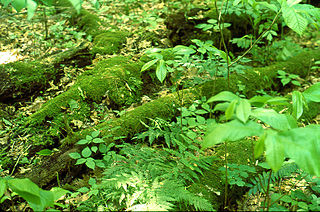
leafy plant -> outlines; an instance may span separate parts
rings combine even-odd
[[[30,206],[34,211],[42,211],[49,207],[53,207],[56,201],[61,197],[70,192],[58,187],[53,187],[50,191],[44,190],[40,188],[34,183],[30,180],[26,178],[24,179],[0,178],[0,195],[1,199],[0,202],[3,203],[6,199],[10,199],[16,194],[26,200]]]
[[[69,154],[71,158],[75,159],[77,160],[75,165],[85,164],[89,168],[93,169],[97,166],[101,168],[105,168],[105,165],[101,160],[95,159],[91,156],[95,153],[99,153],[98,152],[102,153],[106,153],[114,144],[109,144],[111,145],[106,146],[104,140],[98,137],[100,133],[100,131],[95,131],[90,134],[92,135],[87,135],[86,138],[79,141],[75,144],[82,145],[86,145],[86,146],[81,152],[81,154],[76,152],[72,153]]]
[[[291,82],[294,85],[301,86],[300,82],[295,79],[299,78],[299,76],[294,74],[289,74],[282,70],[278,70],[277,72],[278,74],[278,78],[280,78],[283,85],[284,86],[289,83]]]

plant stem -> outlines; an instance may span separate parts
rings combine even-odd
[[[228,170],[227,155],[227,140],[225,143],[225,167],[226,165],[225,174],[225,188],[224,203],[224,209],[228,208],[227,207],[227,203],[228,189]]]
[[[278,17],[281,11],[281,8],[276,15],[273,21],[268,28],[264,31],[262,33],[255,41],[250,47],[250,48],[246,50],[244,54],[243,54],[230,64],[228,65],[231,66],[237,62],[241,59],[248,53],[249,53],[254,46],[259,42],[257,41],[260,41],[263,35],[268,31],[269,31],[274,24]]]

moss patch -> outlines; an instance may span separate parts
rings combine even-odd
[[[74,100],[80,104],[84,103],[85,104],[93,102],[100,102],[103,98],[107,98],[111,105],[117,106],[127,106],[136,101],[139,97],[141,88],[140,72],[141,65],[138,63],[131,63],[128,58],[120,57],[109,59],[102,61],[92,70],[86,72],[78,77],[76,85],[74,85],[67,91],[44,104],[40,110],[33,114],[30,118],[32,123],[40,123],[44,121],[46,117],[55,117],[62,112],[63,109],[68,107],[70,100]],[[122,62],[118,65],[113,65],[118,62]]]
[[[5,83],[10,84],[9,88],[6,92],[2,91],[8,95],[12,98],[16,98],[18,96],[24,96],[28,94],[31,94],[36,91],[39,91],[45,88],[50,80],[54,80],[56,75],[57,71],[50,67],[47,67],[39,62],[35,61],[33,62],[16,62],[3,65],[0,65],[0,72],[6,75],[9,81]],[[6,94],[1,94],[4,95]]]
[[[93,43],[93,47],[91,51],[91,53],[95,54],[98,53],[103,55],[108,54],[113,54],[118,52],[124,42],[126,41],[127,33],[123,32],[107,32],[99,34],[95,37]]]

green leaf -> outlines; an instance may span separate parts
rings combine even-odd
[[[46,156],[50,156],[53,152],[53,151],[48,149],[44,149],[42,150],[37,152],[38,155]]]
[[[207,103],[209,103],[217,101],[225,101],[230,102],[236,99],[238,99],[240,98],[236,95],[228,91],[223,91],[218,94],[208,99]]]
[[[96,146],[92,146],[91,149],[92,152],[96,153],[98,149],[98,147]]]
[[[34,205],[41,206],[40,192],[40,188],[34,183],[30,180],[26,178],[24,179],[12,179],[8,180],[8,187],[14,192],[15,192],[21,197],[26,200],[29,204],[31,203]],[[39,210],[43,210],[45,208],[38,208]]]
[[[236,115],[238,119],[244,123],[248,120],[249,116],[251,113],[251,107],[250,102],[246,99],[241,99],[240,98],[239,103],[236,109]]]
[[[2,197],[7,189],[6,180],[2,178],[0,178],[0,199]]]
[[[158,66],[157,64],[156,75],[157,77],[161,83],[163,82],[166,76],[167,72],[166,65],[165,66],[165,62],[162,58],[159,62]]]
[[[0,2],[2,3],[4,8],[5,8],[13,1],[11,0],[1,0]]]
[[[271,126],[272,128],[280,130],[287,130],[291,128],[287,118],[286,115],[282,114],[278,114],[277,112],[272,109],[256,108],[258,109],[253,110],[251,114],[254,117],[258,119]]]
[[[81,153],[83,157],[87,158],[87,157],[91,156],[92,152],[89,147],[87,147],[83,149]]]
[[[282,12],[284,20],[284,21],[288,26],[290,28],[294,31],[298,33],[300,36],[304,32],[308,24],[308,22],[306,18],[305,18],[297,12],[294,8],[290,7],[282,7]]]
[[[280,141],[280,140],[276,132],[271,131],[267,131],[266,140],[265,138],[264,144],[265,142],[266,156],[266,160],[274,172],[278,171],[281,167],[285,158],[284,151],[284,147]]]
[[[233,120],[225,124],[216,124],[206,137],[202,145],[204,149],[205,148],[211,147],[217,144],[221,143],[225,141],[235,141],[239,140],[248,136],[257,136],[262,135],[263,131],[262,127],[258,124],[252,121],[248,121],[246,124],[242,123],[237,120]]]
[[[91,141],[85,140],[87,139],[83,139],[79,141],[75,144],[81,145],[89,143]]]
[[[229,106],[230,103],[228,102],[223,102],[225,103],[220,103],[216,104],[213,111],[226,111],[226,110]]]
[[[176,53],[174,54],[181,55],[188,55],[196,53],[196,52],[193,48],[181,45],[178,45],[174,47],[173,50]]]
[[[24,0],[13,0],[11,3],[14,8],[17,12],[20,12],[24,7],[25,9],[26,3],[26,1]]]
[[[295,161],[295,162],[299,167],[312,175],[317,175],[315,176],[320,177],[320,162],[319,164],[320,158],[320,125],[309,125],[304,128],[296,128],[286,132],[279,133],[280,138],[285,148],[285,151],[288,156]]]
[[[310,87],[303,92],[303,94],[306,99],[310,101],[316,102],[320,102],[320,82],[319,82],[315,84]]]
[[[98,129],[97,131],[93,131],[91,134],[92,138],[95,138],[99,136],[100,132]]]
[[[54,187],[49,190],[53,193],[54,198],[53,196],[54,201],[56,201],[62,197],[63,196],[67,194],[68,193],[70,193],[70,191],[63,189],[59,187]]]
[[[88,165],[86,166],[94,170],[95,166],[95,163],[93,158],[88,158],[88,159],[85,164]]]
[[[77,12],[79,14],[81,9],[82,1],[83,0],[69,0],[69,1],[73,6],[74,8]]]
[[[141,69],[141,72],[143,72],[150,68],[150,67],[159,61],[159,59],[156,59],[152,60],[143,65]]]
[[[293,110],[293,114],[294,118],[298,120],[301,116],[303,112],[303,109],[304,101],[302,93],[297,91],[294,91],[292,94],[292,100]]]
[[[285,79],[281,79],[281,82],[283,85],[284,86],[290,82],[292,80],[289,78],[283,78]]]
[[[90,141],[94,138],[92,136],[88,135],[87,134],[86,139],[88,141]]]
[[[104,140],[100,138],[94,138],[93,141],[93,143],[104,143]]]
[[[106,153],[108,150],[106,145],[102,143],[100,143],[99,146],[99,151],[102,153]]]
[[[40,189],[40,199],[41,203],[39,204],[37,204],[33,202],[28,202],[31,208],[35,211],[40,211],[47,207],[52,206],[53,206],[54,202],[54,196],[52,192]]]
[[[236,99],[231,102],[226,110],[225,114],[226,120],[230,120],[234,114],[235,109],[237,102],[238,104],[238,99]]]
[[[265,145],[264,143],[266,136],[266,134],[263,134],[259,139],[255,145],[254,150],[254,154],[255,158],[256,158],[260,157],[263,153],[265,149]]]
[[[37,7],[37,3],[35,1],[31,0],[26,0],[27,14],[28,14],[27,17],[28,20],[31,20],[34,15],[35,12]]]
[[[86,158],[81,158],[79,159],[78,159],[75,165],[77,165],[85,163],[87,160]]]

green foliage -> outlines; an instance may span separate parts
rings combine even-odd
[[[251,187],[252,185],[246,182],[247,180],[250,176],[249,174],[253,174],[256,173],[256,169],[254,167],[246,165],[232,164],[228,164],[228,184],[232,186],[236,185],[237,186],[241,187],[245,186],[247,187]],[[222,172],[222,179],[225,179],[224,173],[225,175],[225,167],[222,167],[218,169]]]
[[[92,158],[93,154],[100,152],[101,153],[105,153],[115,144],[111,144],[107,146],[104,144],[104,140],[98,137],[100,133],[99,131],[95,131],[90,134],[92,135],[87,135],[86,138],[79,141],[75,144],[81,145],[85,145],[86,146],[81,152],[81,154],[76,152],[72,153],[69,154],[70,157],[77,160],[75,165],[85,164],[85,165],[91,169],[95,169],[96,166],[101,168],[105,168],[105,164],[100,160]]]
[[[294,74],[289,74],[282,70],[278,70],[277,72],[278,74],[278,78],[280,78],[283,85],[284,86],[289,83],[291,82],[292,84],[297,86],[301,86],[300,82],[295,79],[299,78],[299,76]]]
[[[320,176],[320,167],[317,161],[320,161],[319,146],[320,146],[319,139],[320,134],[319,125],[310,125],[303,128],[297,128],[296,120],[289,114],[279,114],[272,109],[257,108],[252,110],[250,105],[250,101],[246,100],[241,105],[241,98],[229,92],[224,91],[209,99],[208,102],[225,101],[223,109],[225,112],[225,119],[230,121],[226,123],[214,125],[202,145],[205,148],[227,141],[236,141],[249,136],[261,136],[255,148],[255,156],[259,157],[265,149],[266,155],[266,159],[271,168],[275,171],[280,169],[286,156],[294,160],[300,168],[313,175]],[[294,91],[293,98],[293,106],[295,118],[299,118],[303,112],[303,95]],[[316,94],[319,90],[319,82],[305,91],[308,97],[309,92]],[[259,120],[270,128],[264,129],[254,120]],[[214,110],[221,107],[221,103],[216,105]],[[262,102],[270,101],[272,99],[265,98]],[[318,100],[316,96],[314,100]]]
[[[0,193],[1,203],[7,199],[11,199],[15,193],[27,201],[31,208],[35,211],[42,211],[49,207],[53,207],[56,201],[61,197],[70,192],[61,188],[53,187],[50,191],[44,190],[40,188],[34,183],[30,180],[26,178],[22,179],[0,178]],[[9,194],[7,190],[11,192]]]

